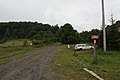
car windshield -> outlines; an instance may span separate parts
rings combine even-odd
[[[78,44],[77,47],[83,47],[87,46],[87,44]]]

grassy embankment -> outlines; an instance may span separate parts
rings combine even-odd
[[[96,78],[95,78],[91,75],[83,70],[84,67],[89,69],[90,70],[91,70],[106,80],[120,80],[120,52],[114,51],[109,51],[105,53],[104,53],[100,50],[97,51],[98,55],[97,56],[98,64],[92,64],[92,56],[93,56],[92,52],[94,51],[90,50],[84,51],[75,52],[79,55],[78,56],[74,56],[74,50],[72,49],[67,49],[67,46],[65,45],[61,45],[57,47],[57,53],[54,58],[52,62],[53,64],[52,63],[53,72],[53,76],[55,80],[96,80]]]
[[[25,40],[29,43],[28,44],[32,41],[24,39],[19,39],[21,40],[12,40],[5,42],[7,43],[1,44],[0,45],[0,64],[4,64],[9,62],[10,61],[15,60],[30,54],[31,51],[38,50],[42,48],[38,48],[28,45],[30,46],[24,47],[23,48],[23,43]]]

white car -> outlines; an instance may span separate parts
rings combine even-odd
[[[74,49],[77,50],[84,50],[93,49],[94,47],[87,44],[76,44]]]

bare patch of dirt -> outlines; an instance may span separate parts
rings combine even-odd
[[[51,60],[54,55],[56,50],[55,46],[51,46],[46,48],[45,48],[42,50],[35,52],[34,52],[31,54],[21,59],[14,61],[13,61],[9,63],[4,65],[0,65],[0,80],[52,80],[51,64],[50,66],[51,62]]]

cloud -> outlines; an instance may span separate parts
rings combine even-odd
[[[0,21],[24,21],[22,20],[31,21],[35,21],[52,24],[53,25],[57,24],[62,25],[66,23],[71,23],[75,29],[76,29],[79,31],[85,30],[89,30],[95,28],[100,28],[101,24],[101,1],[99,0],[64,0],[0,0]],[[109,24],[108,20],[110,17],[111,11],[115,14],[115,18],[120,19],[120,13],[119,5],[120,1],[119,0],[113,1],[115,0],[108,1],[110,0],[105,0],[105,6],[106,20],[106,24]]]

